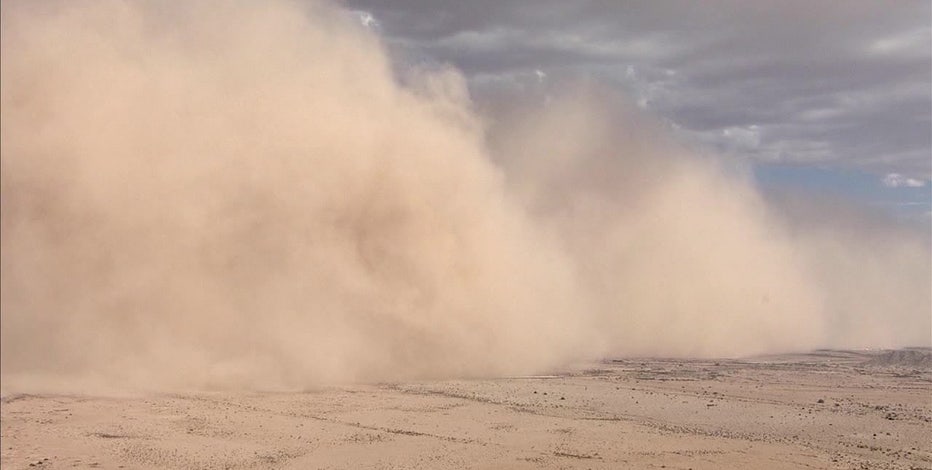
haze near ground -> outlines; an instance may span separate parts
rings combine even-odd
[[[432,380],[334,387],[294,393],[217,392],[152,394],[139,397],[98,397],[67,395],[6,395],[0,408],[0,464],[5,468],[202,468],[459,469],[611,469],[622,468],[713,469],[921,469],[932,465],[932,407],[929,400],[932,350],[911,349],[886,352],[819,351],[813,354],[760,357],[748,360],[615,359],[554,375],[473,380]]]

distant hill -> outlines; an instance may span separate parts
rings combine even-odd
[[[865,362],[866,365],[877,366],[891,366],[910,367],[928,369],[932,369],[932,349],[926,348],[911,348],[891,351],[879,355]]]

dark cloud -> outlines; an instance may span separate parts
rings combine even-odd
[[[437,1],[426,7],[423,2],[404,0],[351,0],[351,7],[370,12],[378,19],[391,48],[407,60],[450,62],[465,72],[478,101],[510,94],[541,93],[539,70],[550,81],[579,76],[595,78],[623,89],[635,102],[670,122],[684,137],[714,149],[757,160],[822,164],[865,171],[882,176],[893,172],[924,180],[932,179],[932,3],[925,1],[880,2],[856,1],[707,2],[539,1]]]

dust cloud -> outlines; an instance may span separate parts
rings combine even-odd
[[[336,6],[319,3],[216,1],[171,3],[117,0],[97,2],[4,2],[2,12],[0,238],[2,257],[2,388],[7,391],[121,389],[295,389],[337,382],[527,374],[611,354],[730,356],[831,346],[889,346],[930,343],[929,246],[921,236],[872,224],[869,231],[844,231],[832,222],[796,224],[763,200],[750,182],[671,143],[645,119],[591,86],[573,87],[539,110],[515,110],[493,125],[473,110],[463,77],[454,69],[408,70],[402,85],[379,38]]]

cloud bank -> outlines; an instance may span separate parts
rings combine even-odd
[[[496,100],[504,89],[530,88],[536,68],[549,74],[554,80],[580,74],[598,78],[627,91],[643,107],[676,125],[681,138],[755,162],[821,166],[882,176],[892,172],[927,181],[932,177],[932,131],[932,47],[932,3],[918,1],[898,3],[895,8],[881,1],[853,0],[844,3],[800,1],[760,2],[717,0],[696,4],[666,1],[648,2],[584,0],[569,3],[551,0],[476,1],[466,2],[439,0],[424,9],[422,2],[407,0],[348,0],[350,4],[381,18],[389,44],[411,61],[450,61],[463,70],[478,101]],[[752,146],[733,130],[758,127],[756,142]]]
[[[745,180],[676,146],[619,99],[587,83],[569,87],[543,108],[512,107],[491,123],[473,112],[464,77],[453,68],[407,68],[400,80],[374,29],[361,25],[360,15],[321,3],[191,2],[103,2],[5,2],[2,11],[0,86],[0,179],[2,384],[4,391],[44,390],[228,388],[291,389],[336,382],[505,375],[551,370],[575,361],[617,354],[729,356],[827,346],[888,346],[929,343],[929,248],[923,238],[870,224],[867,230],[848,230],[845,224],[857,218],[785,216],[768,207]]]

